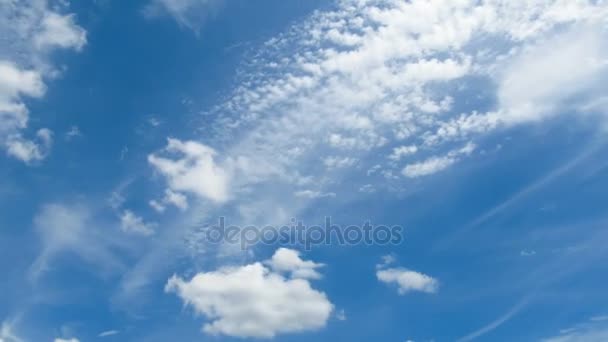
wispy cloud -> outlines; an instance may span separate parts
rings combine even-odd
[[[529,298],[526,297],[517,303],[511,308],[503,315],[498,318],[487,325],[465,336],[458,339],[457,342],[465,342],[474,340],[496,329],[509,320],[523,309],[529,302]]]
[[[213,17],[222,6],[223,0],[151,0],[144,8],[143,12],[146,17],[153,18],[162,15],[170,15],[180,26],[188,28],[198,34],[205,23],[210,17]]]

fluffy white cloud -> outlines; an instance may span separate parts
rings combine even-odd
[[[322,276],[315,270],[323,266],[323,264],[319,264],[312,261],[301,260],[299,252],[291,249],[283,248],[279,248],[274,254],[270,260],[265,263],[275,272],[284,273],[291,273],[292,278],[313,279],[318,279]]]
[[[402,268],[391,268],[385,269],[378,270],[376,274],[379,281],[389,284],[397,284],[399,294],[403,295],[409,292],[416,291],[428,293],[434,293],[438,290],[439,282],[435,279],[427,275],[414,271]]]
[[[54,12],[47,12],[42,19],[39,30],[34,37],[34,43],[36,47],[43,49],[56,47],[63,48],[73,48],[79,51],[86,43],[86,31],[75,23],[73,15],[61,15]]]
[[[573,104],[587,103],[607,94],[602,87],[608,77],[608,32],[600,27],[575,27],[568,31],[527,47],[510,62],[500,75],[498,94],[500,105],[504,111],[502,120],[509,124],[540,120],[564,108],[572,110]]]
[[[52,132],[48,129],[44,128],[37,131],[36,136],[38,141],[36,142],[22,138],[20,134],[17,134],[9,136],[6,142],[6,148],[8,154],[27,163],[44,159],[48,153],[53,143]]]
[[[45,78],[53,78],[59,74],[50,63],[50,52],[55,49],[72,49],[79,50],[86,44],[86,31],[74,23],[74,17],[57,12],[61,6],[50,7],[46,0],[34,1],[21,1],[10,0],[0,3],[0,33],[3,43],[2,56],[0,56],[0,143],[6,150],[9,155],[27,163],[45,158],[51,145],[51,135],[49,129],[39,129],[36,135],[37,142],[25,137],[23,131],[28,127],[29,111],[24,102],[26,98],[41,98],[46,92]]]
[[[176,154],[176,159],[165,158],[152,154],[148,156],[149,163],[157,169],[161,174],[165,176],[171,191],[180,191],[192,193],[202,198],[209,199],[216,202],[225,202],[228,198],[228,187],[229,175],[223,168],[216,163],[215,158],[217,154],[213,149],[205,145],[192,141],[182,141],[170,138],[164,152]],[[172,196],[174,201],[176,200],[175,196]]]
[[[391,254],[382,257],[382,262],[376,265],[377,270],[376,275],[378,280],[387,284],[393,284],[397,285],[398,291],[401,295],[414,291],[429,293],[436,293],[439,287],[439,282],[434,278],[419,272],[397,267],[393,268],[388,267],[397,261],[395,256]]]
[[[135,214],[129,210],[124,210],[120,218],[121,224],[121,228],[124,232],[128,233],[137,234],[145,236],[153,235],[155,231],[154,230],[155,224],[151,223],[147,223],[140,217]]]
[[[188,281],[175,276],[170,279],[165,288],[167,292],[174,292],[188,305],[192,306],[196,312],[203,314],[211,321],[203,326],[204,332],[211,334],[221,334],[238,337],[271,338],[279,334],[315,330],[324,327],[334,308],[324,293],[314,290],[307,279],[293,277],[289,279],[278,273],[267,268],[261,262],[239,267],[225,267],[213,272],[199,273]],[[297,254],[288,250],[283,250],[269,262],[286,271],[305,271],[304,275],[309,276],[315,273],[316,264],[301,260]]]
[[[189,206],[187,197],[181,193],[175,192],[170,189],[166,189],[164,198],[160,202],[155,200],[149,201],[149,205],[155,210],[160,213],[164,212],[166,208],[166,205],[172,205],[178,208],[183,211],[187,210]]]

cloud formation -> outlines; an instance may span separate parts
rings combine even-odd
[[[202,198],[221,203],[227,200],[229,195],[229,176],[226,170],[217,164],[216,160],[217,152],[213,149],[205,145],[192,141],[183,141],[170,138],[164,152],[175,155],[175,158],[166,158],[153,154],[149,155],[148,160],[151,165],[166,178],[169,188],[167,201],[172,203],[179,202],[183,207],[182,199],[178,199],[174,196],[175,192],[189,192]]]
[[[144,8],[144,15],[151,18],[166,14],[172,17],[180,26],[185,27],[198,33],[209,17],[213,17],[222,5],[223,0],[151,0],[148,5]]]
[[[215,335],[220,334],[239,337],[271,338],[279,334],[316,330],[324,327],[333,310],[333,306],[323,292],[313,289],[307,278],[319,277],[315,270],[318,264],[300,259],[297,252],[285,249],[278,250],[268,264],[270,268],[259,262],[239,267],[225,267],[213,272],[199,273],[188,281],[176,276],[170,278],[165,288],[166,291],[175,293],[198,313],[205,315],[211,321],[203,326],[203,332]],[[292,272],[292,278],[286,278],[280,272]]]
[[[399,294],[403,295],[410,292],[419,291],[417,292],[436,293],[439,287],[439,282],[435,279],[422,273],[402,268],[390,268],[386,269],[378,270],[376,274],[379,281],[389,284],[393,284],[397,285],[398,291]]]
[[[39,161],[46,157],[52,143],[52,132],[44,127],[37,131],[35,140],[25,137],[23,132],[28,128],[29,118],[29,110],[25,102],[29,99],[40,99],[45,95],[47,87],[44,80],[57,77],[60,73],[52,65],[50,55],[52,51],[59,49],[70,49],[78,51],[86,44],[86,31],[75,23],[74,15],[58,13],[62,6],[50,7],[46,0],[24,1],[7,0],[0,3],[0,33],[3,43],[0,53],[0,143],[4,148],[8,155],[28,163]]]

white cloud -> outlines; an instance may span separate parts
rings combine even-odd
[[[155,200],[150,200],[149,203],[150,207],[152,207],[155,211],[159,213],[163,213],[166,209],[166,206],[163,204]]]
[[[4,101],[12,100],[22,95],[37,97],[44,95],[46,88],[42,80],[42,77],[38,71],[34,70],[23,70],[13,63],[5,60],[0,62],[0,98]]]
[[[508,1],[474,2],[415,1],[407,2],[386,0],[375,2],[338,2],[337,10],[317,13],[303,23],[295,25],[289,32],[269,40],[250,69],[245,68],[243,83],[226,102],[218,105],[219,139],[245,133],[244,139],[228,149],[227,154],[242,155],[258,163],[275,165],[276,169],[293,168],[312,156],[326,154],[327,145],[341,149],[371,151],[388,143],[399,141],[399,147],[415,146],[421,154],[430,148],[451,150],[453,144],[504,126],[507,113],[502,107],[487,113],[451,113],[453,102],[464,102],[458,96],[459,82],[468,76],[483,77],[489,81],[497,79],[516,54],[508,53],[545,40],[564,26],[574,26],[584,22],[598,26],[600,21],[605,20],[606,5],[583,2],[570,5],[557,1],[534,1],[530,4],[518,5]],[[412,174],[427,174],[436,169],[445,169],[458,160],[455,156],[439,156],[412,168]],[[343,156],[330,156],[322,159],[327,168],[347,167],[365,162],[359,154]],[[404,149],[395,151],[389,160],[393,162],[414,151]],[[422,20],[411,19],[404,23],[403,18],[426,18]],[[297,154],[287,153],[296,150]]]
[[[109,331],[105,331],[99,334],[98,337],[105,337],[112,336],[116,335],[120,333],[120,331],[116,330],[107,330]]]
[[[51,144],[50,131],[44,128],[37,131],[37,143],[24,136],[24,130],[28,128],[29,111],[24,101],[28,98],[40,98],[45,95],[46,87],[44,80],[57,77],[60,73],[52,67],[50,60],[50,52],[55,49],[71,49],[80,50],[86,42],[86,31],[74,23],[73,15],[64,15],[57,12],[59,6],[51,9],[46,0],[34,1],[17,1],[9,0],[0,5],[0,33],[3,43],[3,50],[0,59],[0,143],[6,150],[9,155],[28,163],[46,158]]]
[[[173,17],[179,25],[190,29],[198,33],[200,29],[209,17],[213,16],[218,11],[222,4],[222,0],[151,0],[149,4],[144,8],[144,14],[147,16],[152,18],[165,13]]]
[[[33,39],[35,46],[38,48],[44,49],[53,47],[66,48],[71,48],[79,50],[86,44],[86,31],[75,23],[73,15],[62,15],[52,12],[47,12],[42,19],[39,30],[35,35]]]
[[[372,184],[364,184],[366,185],[362,185],[359,189],[359,192],[366,193],[373,193],[377,190],[376,189]]]
[[[382,263],[379,264],[375,267],[378,269],[385,268],[385,267],[394,263],[398,260],[396,258],[394,254],[390,254],[382,256]]]
[[[226,158],[235,155],[249,158],[252,164],[272,165],[282,177],[292,169],[309,168],[301,163],[321,154],[325,168],[334,169],[356,165],[365,168],[365,153],[391,143],[405,148],[395,152],[387,162],[394,163],[414,150],[405,147],[415,146],[420,154],[433,150],[439,155],[407,169],[405,175],[418,176],[448,168],[465,155],[441,155],[442,151],[452,151],[453,145],[505,126],[506,112],[498,102],[491,112],[451,113],[454,103],[464,105],[458,90],[467,77],[480,77],[489,82],[499,79],[516,54],[510,53],[545,40],[559,29],[584,23],[597,24],[606,18],[599,13],[608,13],[605,5],[582,2],[571,6],[559,1],[534,1],[530,4],[518,5],[508,1],[474,2],[415,1],[409,2],[386,0],[375,2],[339,2],[336,10],[316,13],[284,34],[269,40],[250,67],[244,67],[242,84],[227,101],[217,106],[218,122],[209,133],[226,142],[231,136],[243,136],[242,140],[226,149]],[[327,146],[355,152],[347,155],[328,155]],[[394,165],[381,165],[383,175],[395,175]],[[404,22],[402,18],[426,18],[422,20],[412,19]]]
[[[124,232],[146,236],[153,235],[155,231],[154,230],[155,224],[149,223],[144,222],[143,218],[139,217],[129,210],[124,210],[120,218],[121,222],[121,228]]]
[[[567,329],[563,329],[560,333],[554,336],[542,339],[541,342],[576,342],[580,341],[591,342],[602,342],[608,340],[608,326],[606,323],[605,319],[595,320],[592,318],[587,322],[581,323]]]
[[[459,160],[460,156],[465,155],[469,155],[475,150],[475,144],[469,143],[459,150],[454,150],[443,156],[433,156],[423,161],[407,165],[402,171],[403,175],[410,178],[415,178],[430,175],[444,170]]]
[[[349,157],[330,156],[323,159],[323,161],[324,165],[329,169],[333,169],[346,168],[351,167],[356,164],[357,160],[357,159]]]
[[[63,338],[56,338],[55,337],[54,342],[81,342],[78,339],[74,338],[65,339]]]
[[[265,263],[275,272],[282,273],[287,273],[291,274],[292,278],[313,279],[318,279],[322,277],[317,271],[317,269],[325,265],[319,264],[312,261],[301,260],[299,252],[291,249],[283,248],[279,248],[274,254],[270,260]]]
[[[61,204],[47,204],[42,207],[36,215],[34,221],[34,227],[40,238],[41,242],[40,254],[30,267],[30,277],[35,280],[51,268],[51,262],[57,256],[63,253],[73,253],[85,262],[95,265],[98,272],[114,272],[124,270],[124,265],[113,253],[111,247],[118,247],[119,243],[113,240],[113,235],[108,233],[106,229],[100,229],[100,224],[93,219],[93,215],[85,205]]]
[[[39,161],[45,158],[51,147],[53,142],[52,133],[50,130],[43,128],[38,131],[36,135],[38,142],[36,142],[22,138],[21,135],[16,134],[8,137],[6,144],[7,153],[12,156],[26,163],[30,163],[35,161]]]
[[[0,327],[0,342],[24,342],[24,340],[17,336],[13,329],[14,322],[10,321],[4,321]]]
[[[342,148],[346,148],[348,149],[353,148],[358,145],[356,144],[358,143],[357,139],[350,137],[345,137],[342,135],[337,133],[333,133],[329,136],[328,141],[331,146]]]
[[[149,201],[149,205],[156,211],[160,213],[164,212],[166,208],[166,205],[172,205],[183,211],[187,210],[189,206],[187,197],[185,195],[178,192],[175,192],[170,189],[165,189],[165,195],[161,201],[153,200]]]
[[[65,133],[65,139],[69,141],[77,137],[81,137],[82,136],[82,132],[80,130],[78,126],[71,126],[69,130]]]
[[[173,205],[181,210],[187,210],[188,208],[188,202],[186,196],[180,193],[171,191],[170,189],[167,189],[165,193],[164,202],[168,204],[172,204]]]
[[[450,156],[442,156],[440,157],[432,157],[424,161],[412,164],[407,165],[403,170],[404,175],[410,178],[414,178],[418,177],[425,176],[436,173],[443,170],[447,168],[456,162],[456,159]]]
[[[394,148],[392,153],[388,157],[390,160],[397,161],[401,160],[404,157],[415,153],[419,150],[418,149],[415,145],[412,145],[408,146],[402,146],[396,147]]]
[[[533,250],[521,250],[520,252],[520,256],[525,257],[533,256],[537,254],[537,252]]]
[[[188,305],[193,307],[197,313],[203,314],[211,321],[203,326],[203,332],[215,335],[220,334],[239,337],[271,338],[279,334],[316,330],[324,327],[334,308],[325,294],[312,288],[308,280],[300,278],[287,278],[266,268],[261,262],[239,267],[225,267],[213,272],[199,273],[188,282],[174,275],[166,284],[166,291],[175,293]],[[311,269],[308,264],[297,257],[295,262],[292,254],[290,258],[278,257],[282,262],[280,267],[291,270],[296,269]]]
[[[509,124],[530,121],[537,121],[553,114],[564,107],[572,107],[571,103],[590,102],[602,95],[606,95],[604,88],[605,80],[608,76],[608,44],[606,44],[608,33],[599,27],[576,27],[566,32],[559,34],[525,48],[510,61],[504,71],[500,72],[498,95],[500,105],[504,111],[502,120]]]
[[[402,268],[390,268],[388,269],[384,269],[378,270],[376,274],[379,281],[389,284],[396,284],[398,288],[398,292],[402,295],[411,292],[416,291],[428,293],[433,293],[437,292],[440,283],[435,279],[427,275]]]
[[[523,2],[501,0],[485,1],[422,1],[380,0],[376,1],[338,1],[332,9],[317,11],[302,22],[294,24],[288,31],[270,39],[240,66],[236,82],[238,86],[225,99],[212,108],[203,127],[197,127],[206,141],[213,141],[219,153],[206,159],[210,177],[197,177],[180,191],[171,182],[182,178],[176,172],[164,173],[171,190],[215,200],[220,205],[229,197],[240,210],[235,220],[247,221],[251,217],[266,221],[294,216],[309,204],[304,200],[290,201],[292,195],[303,188],[302,181],[308,181],[304,188],[327,194],[330,187],[348,182],[340,178],[353,173],[370,171],[369,183],[376,179],[394,184],[391,188],[408,188],[397,183],[410,181],[409,176],[421,176],[447,168],[464,159],[469,152],[458,150],[458,146],[505,127],[506,112],[492,84],[496,83],[498,89],[514,58],[558,34],[580,25],[599,27],[605,26],[608,8],[604,2],[534,0]],[[380,146],[417,146],[416,157],[424,158],[401,166],[394,160],[374,157],[384,154]],[[483,87],[479,100],[463,95],[466,87],[478,87]],[[171,159],[167,166],[173,166],[188,158]],[[209,213],[209,204],[203,203],[205,210],[190,210]],[[212,184],[202,184],[223,174]],[[200,220],[202,215],[193,215],[193,220]],[[158,267],[151,262],[147,269]]]
[[[293,194],[297,197],[299,197],[313,199],[331,197],[335,197],[336,195],[335,193],[331,192],[326,192],[328,193],[318,191],[310,190],[299,190],[301,191],[297,191]]]
[[[194,194],[202,198],[209,199],[216,202],[225,202],[228,198],[228,185],[229,177],[227,172],[215,162],[215,158],[217,154],[213,149],[205,145],[192,141],[187,141],[183,142],[179,140],[169,138],[167,146],[164,151],[168,153],[178,154],[175,160],[158,156],[154,154],[149,155],[148,160],[150,164],[166,178],[171,192],[177,192],[182,191]]]

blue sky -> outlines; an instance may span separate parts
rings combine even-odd
[[[608,4],[591,0],[468,1],[376,0],[339,1],[151,0],[132,1],[0,0],[0,321],[0,342],[173,341],[231,341],[254,340],[303,341],[608,341],[608,297],[605,293],[608,185],[607,141]],[[372,242],[307,244],[280,240],[242,244],[249,239],[211,241],[209,233],[221,217],[244,233],[301,221],[309,227],[323,224],[327,216],[340,227],[371,225],[404,228],[399,243]]]

